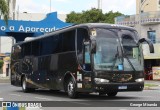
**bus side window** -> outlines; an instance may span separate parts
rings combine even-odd
[[[90,60],[89,49],[89,45],[85,45],[85,58],[84,63],[86,64],[90,64]]]
[[[89,51],[90,53],[90,48],[89,44],[85,45],[84,46],[84,60],[83,69],[87,71],[91,71],[91,66],[90,55]]]

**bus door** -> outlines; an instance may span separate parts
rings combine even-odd
[[[87,92],[87,91],[90,92],[92,87],[92,85],[91,81],[92,77],[90,76],[92,76],[91,67],[91,59],[90,54],[91,56],[90,51],[90,42],[88,41],[84,41],[83,44],[83,62],[82,66],[83,70],[82,71],[82,75],[78,74],[77,75],[77,80],[80,81],[80,82],[78,82],[77,86],[79,89],[79,83],[81,82],[80,80],[82,80],[82,84],[82,86],[83,90]]]

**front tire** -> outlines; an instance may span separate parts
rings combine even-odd
[[[67,92],[69,97],[72,98],[77,98],[78,94],[76,91],[76,85],[74,80],[72,79],[74,78],[70,78],[68,81],[67,88]]]
[[[33,88],[28,88],[27,85],[26,77],[23,77],[22,80],[22,91],[26,93],[36,90]]]

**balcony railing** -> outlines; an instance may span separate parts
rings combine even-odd
[[[134,25],[141,23],[142,25],[145,24],[149,24],[160,23],[160,11],[155,11],[157,12],[147,12],[141,13],[140,17],[139,15],[124,16],[120,16],[115,18],[115,22],[116,24],[127,25],[131,26]]]
[[[152,18],[160,18],[160,11],[156,11],[158,12],[145,12],[141,14],[141,19]]]

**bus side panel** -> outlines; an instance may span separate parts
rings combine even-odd
[[[16,60],[16,61],[11,60],[11,85],[17,86],[21,86],[21,76],[20,67],[20,63],[21,61],[20,60]]]
[[[20,71],[21,65],[21,60],[22,62],[21,57],[22,56],[21,52],[22,48],[21,50],[21,45],[16,45],[12,47],[11,58],[11,85],[20,86],[21,86],[21,69]]]
[[[60,86],[60,84],[57,83],[60,82],[55,80],[57,80],[59,75],[58,74],[58,54],[54,54],[50,56],[50,62],[49,59],[47,65],[48,63],[47,74],[46,78],[48,79],[47,84],[49,87],[50,88],[54,90],[59,90],[60,88],[59,84]]]
[[[76,73],[77,71],[78,66],[76,56],[76,52],[70,51],[72,52],[62,53],[64,54],[59,54],[58,59],[58,71],[59,71],[56,81],[58,83],[58,87],[59,85],[62,90],[63,86],[63,82],[64,76],[66,72]],[[58,81],[61,80],[62,79],[62,81]]]

